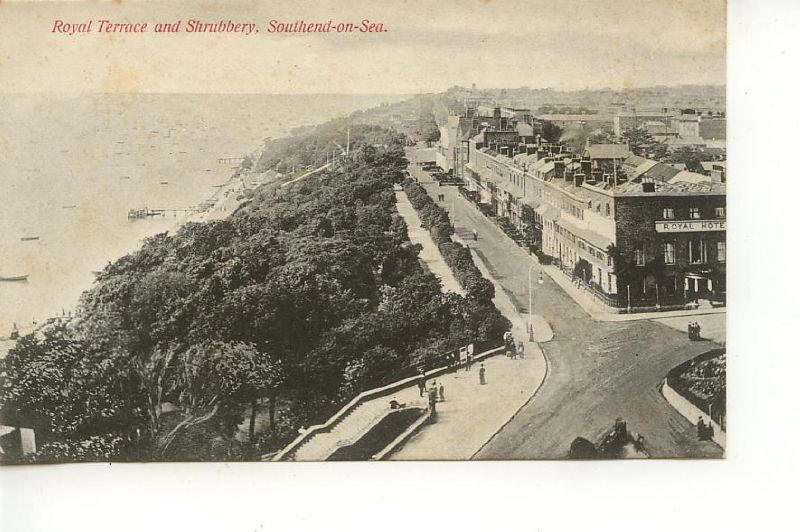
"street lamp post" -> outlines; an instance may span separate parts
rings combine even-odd
[[[628,284],[627,287],[627,312],[630,313],[631,309],[630,290],[630,284]]]

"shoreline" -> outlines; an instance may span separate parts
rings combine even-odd
[[[214,190],[212,194],[198,205],[206,204],[213,201],[212,205],[205,209],[194,211],[177,218],[174,223],[165,231],[172,233],[176,232],[187,223],[200,223],[223,219],[235,211],[246,198],[236,199],[238,194],[243,194],[245,190],[252,190],[261,185],[251,182],[245,183],[246,176],[252,175],[252,171],[242,172],[240,168],[236,168],[223,184]],[[61,315],[56,314],[48,315],[40,321],[26,323],[21,321],[15,322],[20,337],[36,332],[46,326],[66,318],[71,319],[75,312],[79,301],[80,295],[73,305],[62,309],[66,313]],[[164,231],[160,229],[153,232],[149,232],[130,246],[129,250],[121,253],[117,252],[105,259],[106,264],[113,263],[128,254],[132,253],[141,248],[142,241]],[[4,358],[15,345],[17,340],[10,338],[13,329],[6,331],[0,331],[0,359]],[[91,283],[80,290],[80,294],[92,287]],[[129,223],[137,223],[136,220]]]

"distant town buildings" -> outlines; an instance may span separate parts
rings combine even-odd
[[[677,149],[681,147],[725,149],[726,145],[726,118],[723,112],[717,111],[700,111],[693,109],[685,109],[672,111],[665,108],[657,112],[621,111],[614,116],[614,134],[619,137],[627,131],[638,129],[645,129],[656,141],[664,143],[671,149]]]

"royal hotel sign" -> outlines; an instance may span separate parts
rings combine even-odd
[[[655,228],[658,233],[677,233],[690,232],[713,231],[726,231],[726,220],[664,220],[655,222]]]

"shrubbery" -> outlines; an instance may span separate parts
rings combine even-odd
[[[491,301],[494,297],[494,287],[491,282],[484,278],[475,264],[468,249],[462,245],[451,240],[450,236],[455,232],[446,211],[435,203],[426,192],[423,187],[410,180],[405,180],[405,190],[411,203],[417,211],[423,222],[423,226],[430,230],[432,238],[437,244],[445,261],[464,290],[469,298],[478,302],[491,305]]]
[[[0,363],[0,403],[28,426],[35,425],[42,460],[191,460],[248,458],[248,452],[266,453],[287,443],[300,427],[322,422],[357,393],[416,373],[419,366],[435,366],[448,351],[469,343],[499,342],[509,323],[491,306],[492,285],[481,277],[463,249],[449,241],[452,230],[446,214],[428,204],[424,217],[439,243],[448,243],[446,259],[455,264],[469,297],[442,293],[438,279],[420,268],[417,248],[408,242],[406,225],[395,211],[393,185],[400,180],[407,165],[403,152],[404,138],[377,127],[353,127],[350,156],[332,168],[285,188],[269,185],[257,188],[250,203],[225,220],[187,224],[174,233],[162,233],[146,240],[140,249],[108,265],[82,297],[77,318],[70,324],[43,334],[25,336]],[[301,137],[273,143],[257,164],[274,168],[297,156],[297,163],[317,163],[325,157],[325,149],[343,137],[337,123]],[[255,434],[249,452],[235,442],[234,433],[254,403],[266,399],[270,420],[268,436]]]

